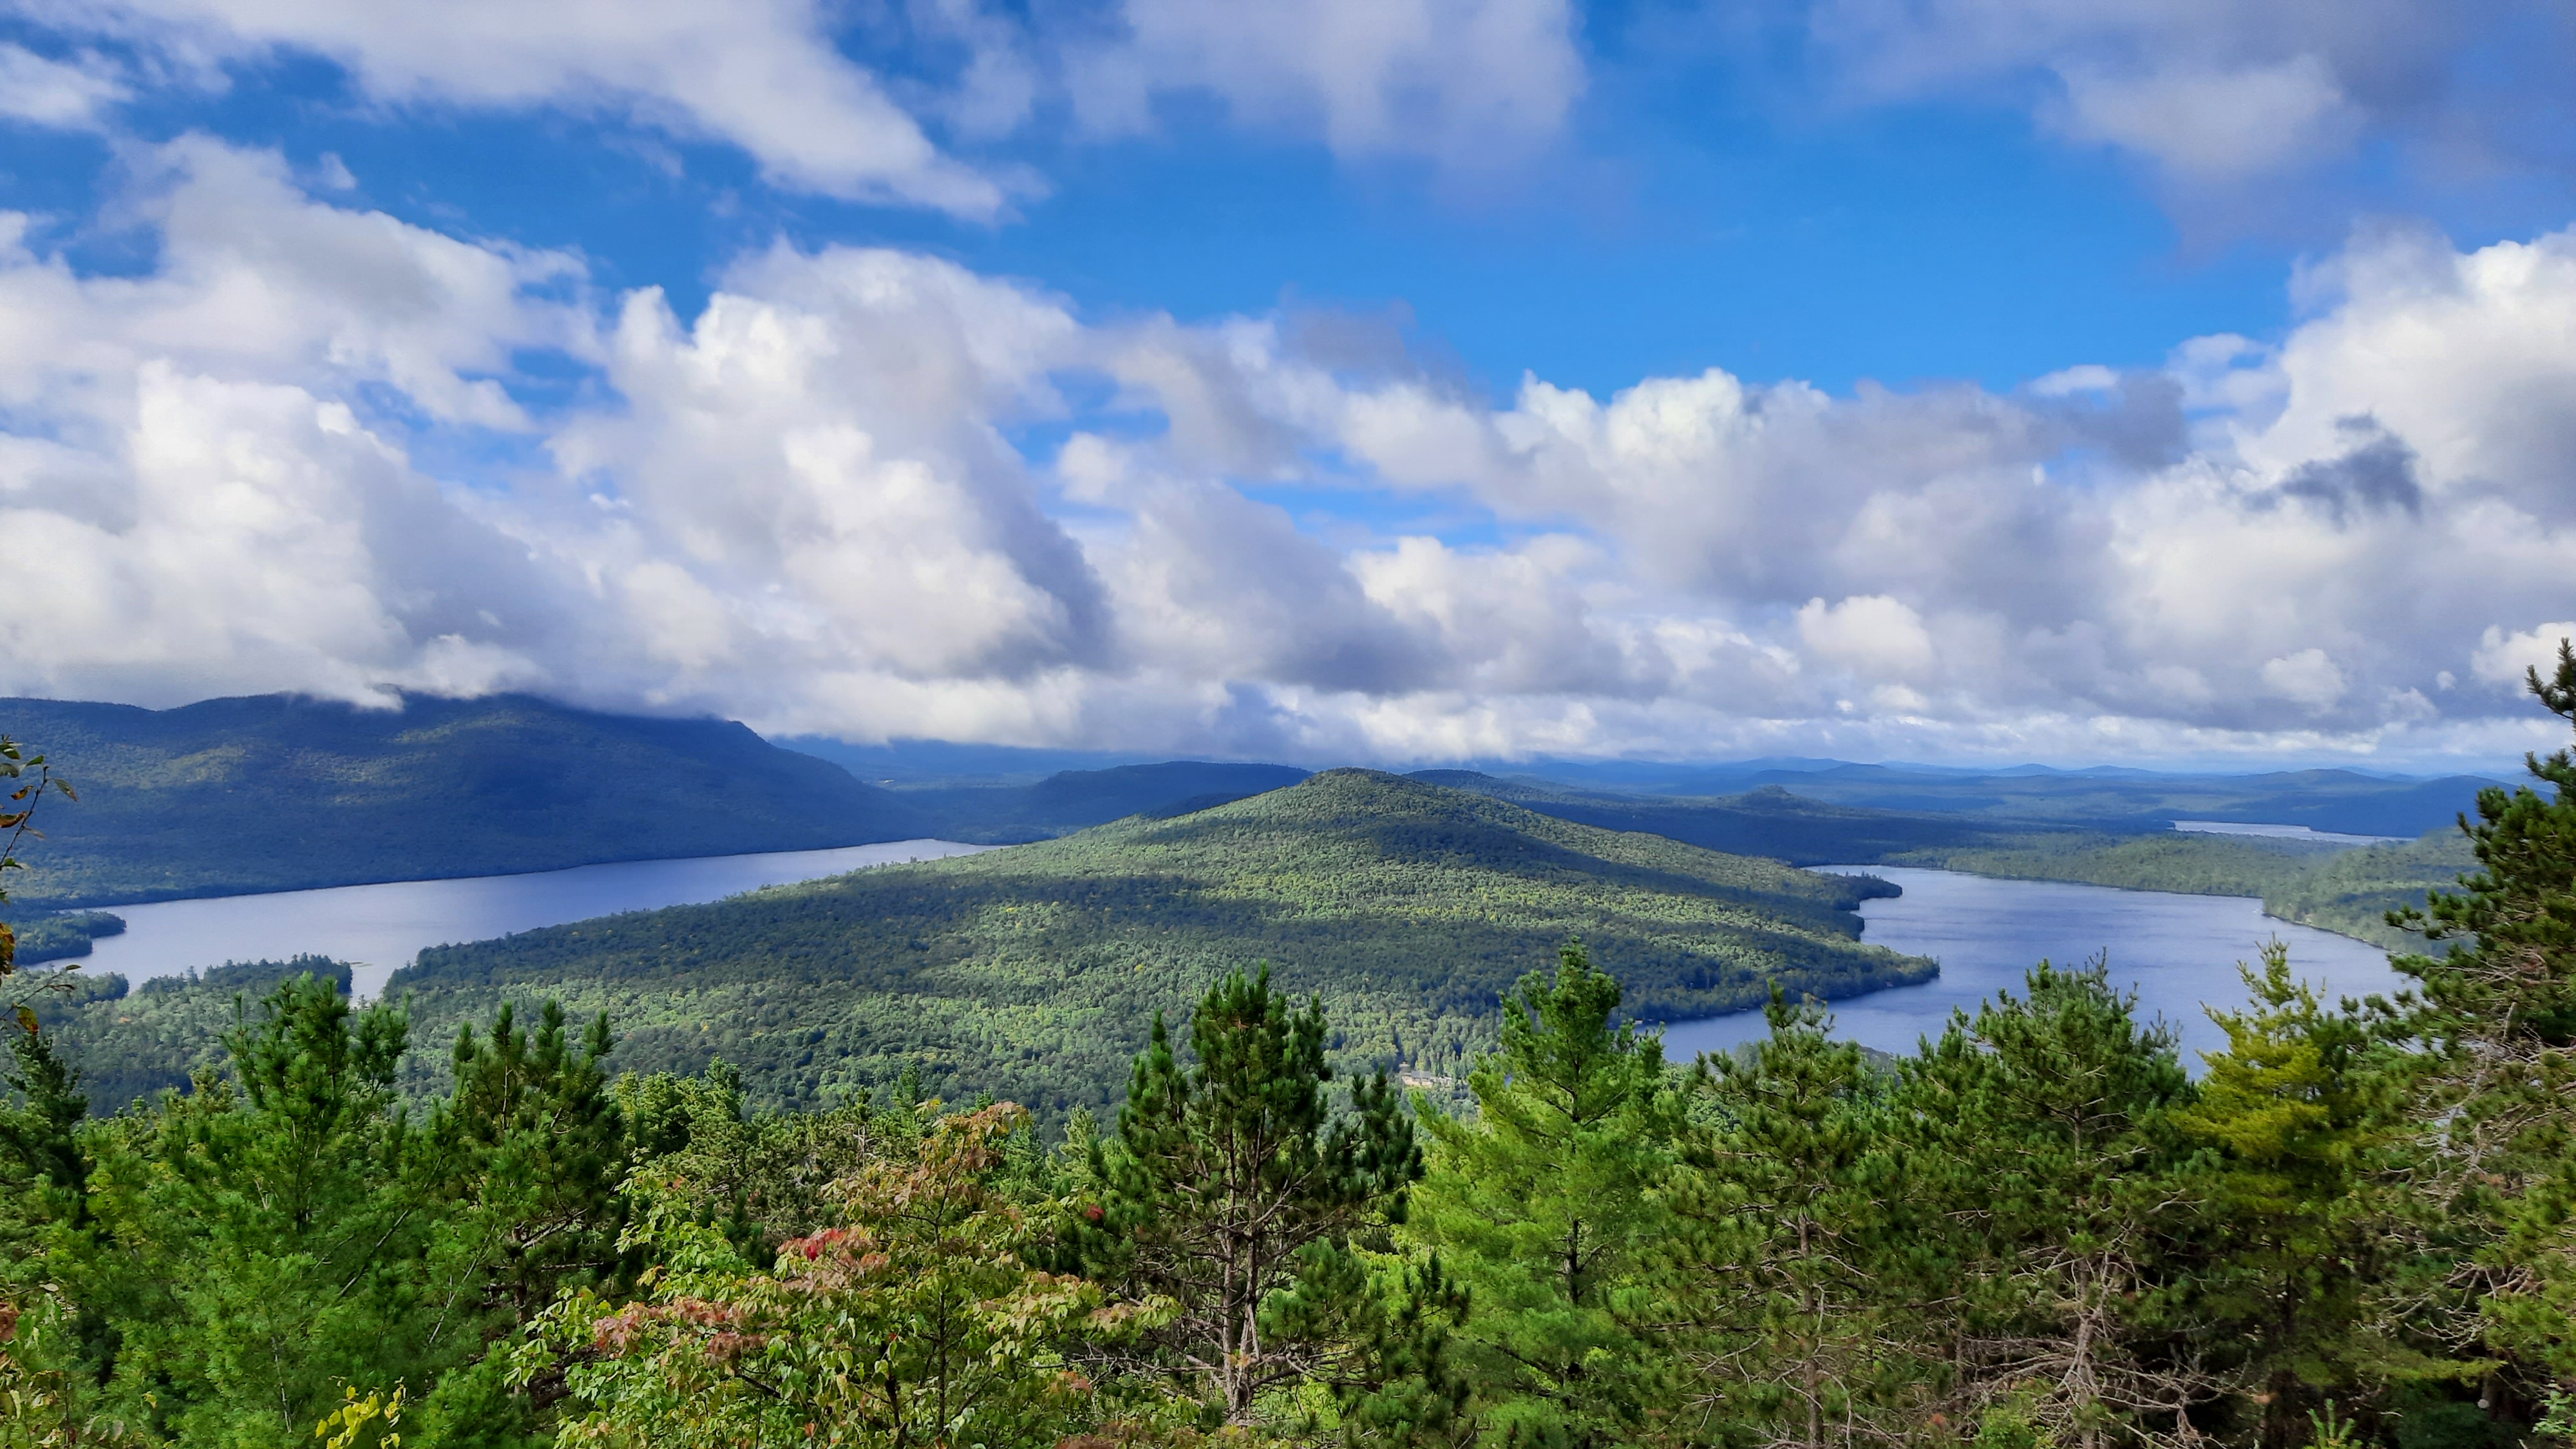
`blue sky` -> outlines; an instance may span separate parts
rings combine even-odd
[[[0,506],[62,560],[63,584],[0,635],[1,688],[151,702],[287,688],[359,700],[516,687],[619,708],[715,711],[797,733],[1393,761],[1526,755],[2489,765],[2547,737],[2510,686],[2567,624],[2576,382],[2576,127],[2552,81],[2574,52],[2551,7],[1936,0],[1574,8],[1557,0],[1300,0],[1255,10],[1160,0],[1026,7],[946,0],[462,4],[430,14],[214,0],[26,1],[0,22],[0,209],[23,216],[0,282]]]

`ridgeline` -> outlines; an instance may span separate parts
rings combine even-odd
[[[1760,1004],[1772,983],[1829,999],[1930,977],[1933,964],[1860,943],[1856,906],[1875,884],[1559,821],[1495,800],[1375,772],[1339,769],[1279,791],[1165,820],[1137,819],[980,856],[881,868],[705,905],[626,915],[431,951],[392,979],[387,999],[409,1001],[420,1040],[437,1040],[502,1002],[560,998],[575,1014],[610,1013],[627,1067],[692,1073],[717,1056],[740,1067],[756,1100],[810,1105],[917,1070],[927,1089],[952,1097],[986,1090],[1047,1112],[1112,1103],[1157,1011],[1178,1011],[1225,970],[1269,963],[1285,989],[1323,994],[1338,1030],[1332,1051],[1347,1063],[1445,1079],[1490,1043],[1498,997],[1532,962],[1576,934],[1630,983],[1629,1009],[1646,1021],[1708,1015]]]
[[[822,760],[773,746],[737,722],[602,715],[517,695],[462,701],[412,695],[398,712],[275,695],[217,700],[166,710],[28,699],[0,700],[0,730],[47,756],[80,790],[79,804],[47,804],[39,821],[47,839],[8,886],[15,905],[26,910],[555,869],[605,861],[836,847],[932,834],[911,807]]]

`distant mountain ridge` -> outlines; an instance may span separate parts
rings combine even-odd
[[[772,745],[738,722],[610,715],[511,694],[466,701],[411,695],[398,712],[283,695],[213,700],[170,710],[31,699],[0,699],[0,729],[51,760],[80,789],[79,803],[47,802],[37,822],[46,835],[9,887],[21,906],[72,906],[551,869],[608,861],[845,846],[929,835],[926,820],[901,799],[819,759]]]
[[[1464,769],[1415,771],[1410,778],[1505,800],[1554,817],[1606,829],[1648,832],[1712,850],[1779,859],[1795,866],[1866,863],[1910,851],[1987,843],[1997,832],[1993,826],[1955,816],[1912,815],[1840,805],[1807,798],[1776,785],[1761,786],[1740,795],[1714,798],[1660,797],[1575,789],[1537,780],[1500,778]]]
[[[1189,813],[1290,786],[1309,778],[1310,771],[1286,765],[1171,761],[1057,773],[1032,784],[1003,786],[974,785],[904,790],[897,797],[938,824],[943,837],[976,843],[1005,844],[1044,839],[1128,817]]]
[[[608,861],[815,848],[927,836],[997,844],[1046,839],[1125,818],[1177,815],[1296,784],[1308,771],[1275,763],[1140,760],[1097,752],[898,742],[868,747],[799,739],[788,749],[729,721],[605,715],[518,695],[463,701],[414,696],[393,712],[284,696],[213,700],[172,710],[24,699],[0,700],[0,729],[49,754],[84,791],[82,803],[49,802],[40,823],[48,835],[12,888],[22,921],[45,908],[532,870]],[[1599,828],[1650,832],[1706,848],[1808,864],[1946,860],[2054,874],[2053,854],[2166,831],[2174,819],[2296,824],[2339,833],[2411,837],[2449,822],[2485,779],[2404,780],[2333,769],[2231,777],[2151,772],[2126,767],[1965,769],[1783,757],[1707,766],[1545,761],[1520,774],[1430,769],[1417,777]],[[28,939],[54,955],[87,950],[78,921],[54,916]],[[2249,895],[2268,886],[2196,865],[2190,869]],[[2124,857],[2085,867],[2124,876],[2137,867]],[[2162,863],[2138,883],[2178,878]]]
[[[1518,767],[1507,777],[1632,795],[1728,797],[1772,785],[1813,801],[1905,814],[1942,814],[1983,819],[1998,826],[2061,825],[2119,832],[2166,830],[2176,819],[2299,825],[2325,832],[2412,838],[2451,823],[2483,786],[2516,782],[2466,774],[2430,779],[2379,776],[2342,768],[2237,775],[2152,771],[2117,765],[2064,770],[2032,765],[1987,769],[1797,760],[1702,766],[1544,761]]]

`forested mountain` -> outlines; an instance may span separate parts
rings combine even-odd
[[[1815,801],[1903,813],[1957,816],[1997,828],[2076,827],[2120,833],[2161,832],[2177,819],[2307,826],[2315,831],[2410,838],[2452,823],[2494,779],[2463,775],[2435,779],[2395,778],[2337,769],[2238,774],[2197,774],[2109,766],[2070,770],[2023,766],[1997,770],[1796,759],[1712,766],[1547,761],[1521,767],[1527,774],[1579,788],[1681,796],[1726,796],[1774,786]]]
[[[552,931],[433,957],[401,998],[358,1008],[322,962],[255,967],[133,994],[19,967],[0,932],[8,1097],[0,1102],[0,1444],[154,1449],[535,1449],[543,1443],[663,1449],[1360,1449],[1903,1449],[2505,1449],[2563,1441],[2576,1417],[2576,1252],[2568,1233],[2576,1008],[2576,756],[2535,762],[2548,789],[2480,797],[2473,881],[2407,922],[2460,951],[2400,961],[2420,994],[2329,1007],[2269,950],[2198,1081],[2103,969],[2046,964],[1902,1058],[1832,1041],[1800,992],[1920,968],[1850,939],[1859,882],[1552,819],[1490,797],[1357,770],[1167,820],[1133,819],[1040,845]],[[1633,1017],[1767,985],[1768,1038],[1678,1073]],[[79,1059],[133,1060],[146,1038],[189,1044],[188,1083],[112,1116],[92,1115]],[[2576,721],[2576,651],[2566,651],[2542,701]],[[765,1090],[708,1050],[736,1020]],[[1504,954],[1575,931],[1549,973]],[[1057,1123],[992,1096],[1028,1086]]]
[[[1507,800],[1538,812],[1607,829],[1650,832],[1709,849],[1779,859],[1798,865],[1873,863],[1907,851],[1985,843],[2002,834],[1993,824],[1950,816],[1911,814],[1838,805],[1801,796],[1773,784],[1735,796],[1710,798],[1666,797],[1583,789],[1522,777],[1500,777],[1464,770],[1416,771],[1411,778]]]
[[[1026,784],[952,784],[899,791],[897,797],[936,825],[941,838],[980,843],[1014,843],[1048,838],[1135,815],[1166,816],[1188,813],[1295,784],[1312,772],[1284,765],[1173,761],[1089,770],[1066,770]]]
[[[738,1066],[756,1099],[808,1104],[916,1069],[941,1093],[987,1089],[1049,1113],[1113,1100],[1155,1011],[1182,1008],[1213,973],[1268,962],[1287,989],[1321,992],[1334,1013],[1336,1059],[1451,1077],[1489,1040],[1496,1000],[1534,956],[1577,934],[1633,983],[1631,1005],[1646,1019],[1702,1016],[1759,1004],[1774,980],[1830,999],[1929,976],[1932,964],[1861,943],[1855,906],[1873,884],[1555,820],[1503,802],[1371,771],[1341,770],[1250,799],[1166,820],[1132,819],[1051,841],[970,857],[889,867],[717,903],[623,916],[428,952],[387,987],[435,1035],[508,999],[558,998],[579,1014],[607,1010],[623,1037],[622,1059],[638,1068],[695,1071],[716,1055]]]
[[[738,723],[597,714],[518,695],[463,701],[411,695],[398,712],[285,696],[219,699],[170,710],[26,699],[0,700],[0,731],[50,758],[81,796],[43,811],[46,846],[10,886],[20,906],[61,906],[551,869],[602,861],[841,846],[929,835],[923,819],[896,797],[814,757],[774,747]]]

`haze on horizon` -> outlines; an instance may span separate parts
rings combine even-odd
[[[767,734],[1403,764],[1535,758],[1811,756],[1943,763],[2495,770],[2558,739],[2519,683],[2576,621],[2576,27],[2548,4],[1802,0],[1584,7],[1561,0],[1093,0],[1057,8],[947,1],[281,7],[251,0],[0,6],[0,509],[19,583],[0,622],[0,693],[151,704],[288,690],[359,702],[521,690],[591,707],[738,717]]]

